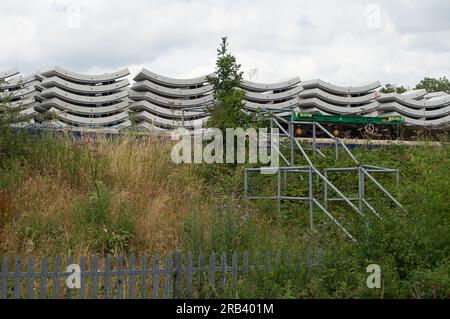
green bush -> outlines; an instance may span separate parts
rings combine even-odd
[[[74,241],[79,241],[93,247],[94,250],[99,253],[112,253],[121,251],[125,251],[129,248],[134,235],[134,216],[128,203],[122,203],[114,217],[112,210],[113,193],[101,183],[97,183],[98,190],[93,193],[84,201],[80,201],[73,206]]]

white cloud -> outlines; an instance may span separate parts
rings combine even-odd
[[[378,80],[412,86],[425,76],[450,76],[450,68],[450,4],[449,0],[401,0],[397,1],[325,0],[321,1],[305,0],[256,1],[164,0],[141,1],[137,0],[43,0],[39,1],[3,0],[0,15],[0,36],[3,48],[0,52],[0,70],[17,66],[24,72],[34,72],[57,64],[78,72],[104,72],[128,66],[133,74],[144,66],[156,72],[175,77],[196,76],[213,71],[217,47],[221,36],[228,35],[231,42],[230,48],[242,65],[243,71],[258,70],[251,80],[271,82],[295,76],[305,79],[319,78],[344,85],[356,84]],[[379,8],[379,26],[368,25],[368,8]]]

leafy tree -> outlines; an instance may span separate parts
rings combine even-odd
[[[407,91],[408,90],[406,87],[402,86],[396,86],[391,84],[387,84],[379,91],[382,93],[396,93],[401,94]]]
[[[252,117],[243,111],[245,104],[244,100],[245,92],[238,88],[242,79],[243,74],[240,70],[241,65],[236,62],[236,57],[228,52],[228,42],[227,37],[222,37],[222,41],[219,49],[217,49],[218,54],[216,64],[216,70],[213,75],[208,77],[208,81],[214,88],[214,96],[215,102],[213,106],[208,109],[210,113],[210,118],[207,124],[210,127],[214,127],[223,130],[227,128],[235,128],[239,127],[244,129],[250,125],[252,121]]]
[[[428,93],[429,92],[442,92],[440,91],[446,92],[450,94],[450,82],[445,76],[443,77],[438,79],[434,78],[426,77],[422,80],[416,85],[416,89],[426,89]]]

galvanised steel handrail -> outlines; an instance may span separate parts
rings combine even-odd
[[[293,127],[294,121],[288,121],[275,114],[271,114],[271,129],[274,123],[290,140],[291,160],[290,162],[284,157],[278,147],[276,150],[290,167],[271,167],[277,175],[278,192],[276,196],[248,196],[248,172],[260,170],[262,169],[246,169],[244,177],[245,189],[245,194],[248,199],[273,199],[278,201],[278,210],[280,213],[281,200],[305,200],[309,201],[310,221],[310,226],[313,230],[313,225],[314,205],[317,205],[333,223],[343,230],[350,239],[357,241],[338,221],[327,209],[327,202],[331,200],[339,200],[344,201],[355,211],[365,219],[367,226],[367,220],[363,210],[364,206],[368,207],[370,211],[380,219],[383,219],[368,202],[365,198],[365,190],[364,177],[366,176],[390,199],[399,207],[406,211],[402,205],[369,173],[372,172],[396,173],[396,180],[398,185],[399,177],[399,170],[364,164],[360,164],[359,162],[340,138],[334,136],[329,132],[319,123],[313,122],[308,124],[313,125],[313,151],[318,153],[324,156],[324,154],[318,151],[315,144],[316,130],[316,126],[324,132],[336,142],[336,158],[338,158],[338,143],[342,146],[347,153],[358,166],[357,167],[337,168],[333,168],[325,169],[325,176],[316,168],[303,147],[294,136]],[[308,173],[309,177],[308,192],[308,197],[292,196],[281,196],[281,172],[284,171],[284,187],[286,192],[286,172]],[[335,186],[328,178],[327,173],[330,172],[358,172],[358,198],[352,198],[348,197]],[[313,196],[313,175],[317,176],[318,180],[322,180],[324,184],[324,205],[321,204],[318,199]],[[294,166],[294,147],[295,143],[309,166]],[[340,198],[335,198],[329,199],[327,195],[329,186]],[[289,130],[287,131],[278,121],[288,124]],[[359,203],[359,208],[351,202],[358,199]]]

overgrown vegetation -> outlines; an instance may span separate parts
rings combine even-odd
[[[14,135],[0,136],[0,149],[2,156],[0,163],[0,255],[45,255],[136,254],[170,253],[177,249],[194,253],[225,252],[303,251],[309,246],[322,247],[324,258],[317,268],[286,266],[275,268],[271,273],[251,276],[232,290],[219,291],[207,296],[296,298],[311,297],[384,297],[439,298],[450,297],[450,211],[448,203],[450,165],[449,146],[389,147],[377,149],[359,148],[353,152],[365,163],[401,168],[401,185],[396,191],[392,176],[380,180],[397,195],[408,211],[408,215],[395,208],[369,187],[370,198],[383,217],[383,221],[371,220],[368,233],[354,228],[354,214],[341,203],[332,209],[343,224],[357,234],[358,243],[349,242],[343,234],[316,210],[316,231],[309,231],[307,204],[284,202],[278,215],[275,201],[248,202],[242,196],[243,166],[189,165],[176,166],[170,162],[171,140],[159,137],[83,138],[72,139],[68,136],[47,135],[35,136],[17,131]],[[381,265],[383,289],[368,289],[365,284],[367,266],[370,262]],[[257,176],[252,185],[267,193],[274,191],[273,185]],[[351,165],[345,156],[336,164],[332,157],[317,162],[317,166]],[[292,192],[304,192],[304,183],[294,180]],[[345,184],[348,178],[334,177],[335,184]]]

